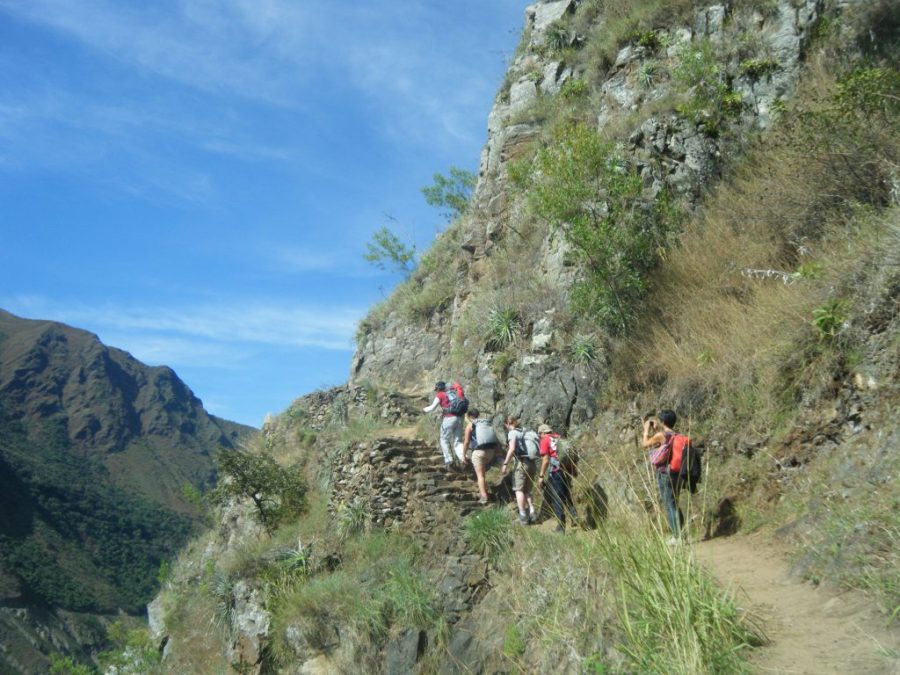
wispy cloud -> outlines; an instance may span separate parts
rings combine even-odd
[[[327,250],[303,248],[286,245],[273,246],[268,244],[264,249],[265,256],[276,263],[282,271],[296,274],[323,271],[334,269],[340,265],[347,266],[339,258]]]
[[[237,371],[242,369],[250,357],[245,350],[233,346],[212,341],[159,335],[144,335],[113,330],[101,332],[100,336],[105,344],[124,349],[142,362],[154,365],[166,365],[178,367],[184,365],[199,367],[212,368],[218,371]]]
[[[63,304],[41,296],[19,296],[4,299],[2,305],[14,313],[30,317],[56,320],[98,333],[115,335],[126,341],[120,347],[127,348],[133,342],[148,352],[169,350],[182,355],[193,349],[199,352],[216,344],[216,349],[233,356],[247,345],[280,347],[293,349],[314,348],[344,351],[352,351],[352,338],[358,322],[365,312],[361,308],[339,307],[322,307],[266,303],[252,301],[204,304],[178,307],[152,306],[139,307],[107,305],[97,307]]]
[[[339,90],[348,86],[375,105],[376,121],[386,131],[409,142],[482,143],[484,132],[481,116],[473,120],[472,113],[483,108],[496,86],[496,74],[484,74],[482,68],[461,66],[455,50],[472,48],[466,34],[454,36],[459,42],[448,44],[445,16],[427,1],[370,6],[321,0],[300,3],[281,0],[173,0],[155,3],[123,3],[110,0],[30,0],[26,3],[0,0],[1,13],[62,33],[117,65],[135,71],[138,76],[153,76],[226,101],[235,97],[262,104],[301,109],[320,104],[324,86]],[[144,126],[148,120],[143,100],[119,100],[129,113],[65,104],[65,110],[77,113],[72,125],[123,129],[119,115],[130,114]],[[217,151],[266,157],[267,152],[241,150],[249,139],[212,142],[205,133],[195,134],[203,145]],[[69,95],[79,98],[85,95],[74,86]]]

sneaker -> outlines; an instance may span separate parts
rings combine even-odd
[[[532,511],[531,510],[528,517],[529,523],[536,523],[537,521],[537,516],[536,512]]]
[[[518,517],[518,523],[522,525],[528,525],[530,521],[530,520],[527,514],[520,513]]]
[[[674,536],[669,538],[665,543],[669,546],[675,546],[679,544],[680,540]]]
[[[488,504],[488,500],[489,501],[487,497],[479,497],[479,501],[478,499],[480,505],[484,505]]]

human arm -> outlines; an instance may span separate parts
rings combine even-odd
[[[550,463],[550,436],[546,434],[541,437],[540,446],[541,464],[538,473],[538,477],[539,483],[543,483],[545,479]]]
[[[658,424],[652,419],[646,419],[643,424],[642,445],[643,448],[648,448],[661,445],[666,442],[664,431],[658,429]]]
[[[429,413],[440,407],[441,403],[439,397],[436,396],[431,404],[423,409],[423,412]]]
[[[518,430],[514,429],[509,431],[508,438],[508,449],[501,468],[501,472],[504,476],[507,472],[508,466],[515,452]]]
[[[467,461],[467,455],[472,437],[474,425],[474,422],[470,420],[467,424],[464,431],[463,442],[463,454],[462,459],[464,466]]]

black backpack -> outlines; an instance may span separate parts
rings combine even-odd
[[[688,441],[683,448],[680,468],[677,475],[676,482],[679,489],[686,485],[692,494],[697,492],[697,486],[701,482],[702,472],[702,452],[696,448]]]
[[[458,383],[454,383],[446,392],[450,403],[446,410],[449,413],[458,416],[463,416],[468,411],[469,403],[465,396],[462,388]]]

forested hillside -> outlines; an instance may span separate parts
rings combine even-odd
[[[41,670],[41,651],[74,649],[77,653],[104,642],[102,626],[87,615],[141,614],[158,585],[159,569],[197,529],[200,518],[194,497],[215,483],[214,451],[230,447],[253,430],[207,416],[200,403],[170,369],[145,367],[125,352],[105,347],[90,333],[52,322],[24,320],[0,310],[0,620],[0,634],[6,647],[0,659],[5,669]],[[47,617],[58,611],[83,614],[87,628],[64,628],[66,622]]]

